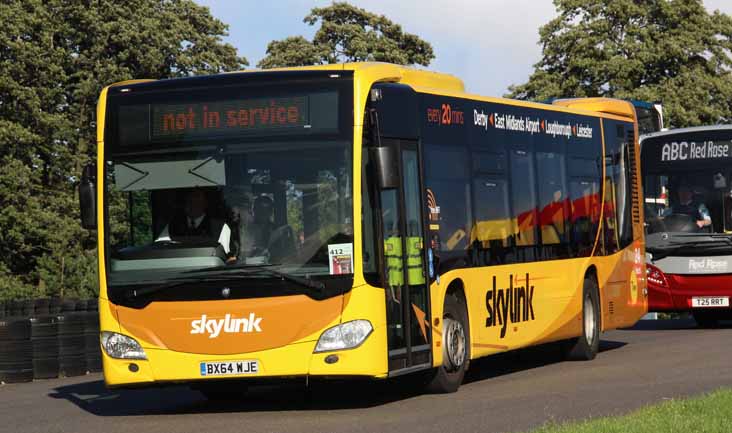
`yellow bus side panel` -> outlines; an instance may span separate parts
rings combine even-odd
[[[441,326],[434,326],[436,318],[442,318],[445,294],[451,285],[462,285],[467,299],[471,342],[471,359],[491,354],[537,344],[579,336],[582,332],[582,297],[585,272],[593,266],[596,270],[600,293],[600,302],[603,330],[632,325],[647,311],[647,300],[642,294],[645,280],[638,277],[639,264],[637,260],[636,248],[630,247],[625,250],[611,256],[550,261],[455,270],[440,276],[440,283],[432,282],[431,290],[432,325],[434,330],[433,366],[442,365]]]
[[[647,298],[644,256],[645,256],[641,240],[636,240],[627,248],[613,255],[604,257],[595,257],[594,260],[597,265],[598,277],[601,289],[602,329],[606,330],[632,326],[647,312]]]

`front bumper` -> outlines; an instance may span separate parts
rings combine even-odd
[[[702,275],[692,275],[664,274],[668,283],[668,287],[662,287],[654,284],[649,281],[648,285],[649,297],[649,311],[664,312],[679,312],[692,310],[692,297],[728,297],[732,300],[732,274]]]
[[[170,383],[178,383],[233,379],[238,380],[314,376],[333,377],[356,376],[378,378],[387,377],[386,333],[384,327],[375,329],[361,345],[353,349],[319,353],[313,353],[316,342],[312,341],[293,344],[263,351],[239,354],[223,355],[193,354],[146,347],[147,360],[129,360],[113,359],[103,352],[103,363],[105,382],[108,387],[134,387]],[[259,364],[259,373],[250,374],[219,376],[202,376],[200,370],[201,362],[233,361],[236,360],[257,360]],[[325,362],[328,355],[337,355],[337,362]]]

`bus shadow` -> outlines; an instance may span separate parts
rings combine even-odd
[[[470,383],[485,380],[560,363],[565,361],[563,350],[561,343],[548,343],[541,345],[535,346],[499,354],[471,361],[471,368],[467,373],[464,383]],[[618,349],[628,344],[625,342],[601,339],[599,351],[604,352]]]
[[[331,410],[369,408],[407,399],[420,395],[422,392],[414,379],[405,377],[384,381],[359,380],[353,381],[331,381],[320,383],[312,383],[307,387],[302,383],[282,383],[275,385],[253,386],[238,400],[209,400],[202,394],[186,386],[172,386],[163,388],[112,390],[107,389],[102,380],[58,387],[49,394],[50,398],[64,399],[74,404],[83,410],[94,415],[103,417],[210,413]]]
[[[424,376],[410,376],[381,381],[361,380],[316,382],[307,387],[301,382],[288,382],[276,385],[254,386],[239,400],[225,401],[208,400],[200,393],[182,385],[150,389],[111,390],[106,388],[102,379],[57,387],[49,393],[49,397],[69,401],[88,413],[101,417],[211,413],[333,410],[370,408],[408,399],[427,396],[423,390]],[[474,361],[463,383],[473,383],[562,362],[559,346],[555,344],[543,345],[492,356]],[[613,350],[622,347],[627,343],[606,340],[601,342],[601,351]]]

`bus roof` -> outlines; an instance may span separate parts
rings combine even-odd
[[[732,125],[726,124],[721,124],[719,125],[710,125],[691,127],[674,129],[647,134],[640,137],[640,141],[647,139],[658,137],[678,135],[683,134],[700,132],[723,131],[727,130],[732,132]]]
[[[646,101],[632,99],[628,101],[631,102],[634,106],[642,108],[650,109],[654,108],[654,103],[653,103]]]
[[[378,70],[379,81],[395,81],[418,82],[420,86],[431,87],[438,89],[456,92],[464,92],[465,88],[462,80],[450,74],[428,71],[401,65],[379,62],[351,62],[353,63],[331,64],[265,69],[250,69],[216,74],[153,80],[149,79],[139,80],[129,80],[111,84],[110,87],[140,84],[143,83],[147,84],[159,82],[190,81],[202,81],[215,80],[224,76],[228,77],[237,74],[247,75],[254,74],[271,74],[281,72],[332,71],[352,71],[362,73],[367,73]]]
[[[635,113],[630,103],[622,100],[602,98],[559,99],[550,104],[472,94],[466,91],[462,80],[450,74],[429,71],[406,66],[380,62],[350,62],[352,63],[332,64],[266,69],[253,69],[208,75],[156,80],[142,80],[126,81],[110,85],[109,87],[128,86],[157,86],[156,82],[170,87],[175,82],[184,82],[201,84],[208,81],[221,80],[227,81],[225,77],[229,78],[233,75],[266,74],[275,74],[284,72],[301,73],[314,73],[318,71],[352,71],[366,77],[373,78],[372,82],[392,82],[405,84],[413,88],[418,92],[436,94],[510,105],[528,107],[600,117],[614,116],[625,119],[635,119]]]

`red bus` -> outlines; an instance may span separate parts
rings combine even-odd
[[[641,138],[641,160],[645,199],[645,218],[647,249],[646,254],[650,312],[691,312],[701,327],[714,327],[721,320],[732,319],[730,300],[732,296],[732,125],[718,125],[671,130],[649,134]]]

